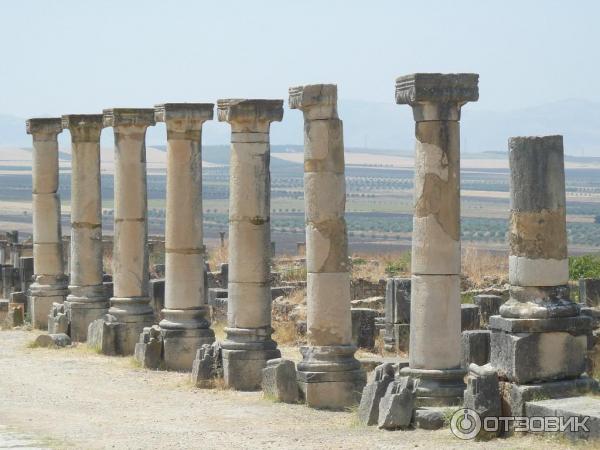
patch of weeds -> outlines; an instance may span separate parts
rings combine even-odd
[[[351,415],[350,420],[349,426],[353,428],[356,428],[363,427],[363,424],[360,422],[358,413],[359,405],[353,405],[346,408],[345,407],[345,412],[347,412]]]
[[[461,295],[461,303],[464,304],[473,304],[474,302],[474,298],[475,294],[471,293],[466,293]]]
[[[444,421],[444,425],[445,427],[449,427],[453,416],[456,412],[457,411],[461,409],[462,408],[456,408],[448,407],[450,408],[445,408],[443,412]]]

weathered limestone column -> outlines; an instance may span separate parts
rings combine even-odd
[[[48,316],[54,303],[63,303],[67,294],[67,278],[64,273],[62,254],[62,243],[60,198],[57,193],[58,187],[58,148],[57,135],[62,132],[61,118],[35,118],[27,120],[27,133],[33,135],[33,194],[33,226],[34,282],[30,287],[30,301],[32,325],[36,328],[46,329],[48,325]]]
[[[259,389],[262,381],[262,370],[266,365],[267,360],[280,357],[280,353],[272,339],[270,273],[271,258],[270,245],[270,156],[269,133],[271,121],[281,121],[283,114],[283,100],[255,100],[227,99],[218,101],[218,119],[231,124],[230,190],[229,211],[229,262],[227,339],[223,343],[223,362],[225,385],[238,390],[250,390]]]
[[[566,212],[563,145],[562,136],[518,137],[509,139],[509,160],[511,172],[511,209],[509,235],[510,248],[509,265],[510,299],[500,307],[500,316],[491,316],[489,327],[492,331],[491,342],[491,362],[503,379],[518,384],[576,378],[584,372],[587,347],[587,335],[591,330],[591,318],[579,315],[579,306],[570,300],[568,284],[569,277],[567,253]],[[506,393],[516,388],[507,383]],[[549,398],[553,396],[552,392],[546,392]]]
[[[154,108],[136,109],[115,108],[104,110],[104,126],[113,127],[115,138],[115,183],[114,206],[113,279],[114,295],[110,300],[109,314],[115,316],[119,322],[124,323],[123,331],[117,337],[117,351],[122,354],[132,354],[139,336],[145,326],[151,326],[153,322],[153,312],[150,305],[147,240],[147,199],[145,135],[147,127],[155,125]]]
[[[8,241],[6,240],[0,240],[0,265],[4,265],[7,264],[8,258],[7,259],[8,250],[7,252],[8,246]]]
[[[350,279],[347,250],[347,230],[345,220],[345,169],[342,121],[337,116],[337,85],[316,84],[289,88],[289,106],[293,109],[300,109],[304,116],[304,185],[306,228],[307,300],[307,327],[308,345],[300,348],[304,360],[298,364],[298,380],[307,404],[317,408],[339,409],[357,403],[367,378],[354,356],[356,348],[352,343],[352,331],[350,306]]]
[[[478,74],[432,74],[420,73],[401,77],[396,80],[396,103],[411,105],[416,125],[414,209],[412,240],[411,316],[409,358],[409,366],[403,373],[420,379],[417,404],[424,406],[461,404],[464,387],[464,371],[460,369],[461,355],[461,308],[460,285],[461,261],[460,230],[460,143],[459,124],[461,108],[465,103],[478,100]]]
[[[159,324],[162,330],[164,346],[164,359],[166,368],[174,370],[191,370],[196,351],[204,344],[214,343],[214,333],[210,328],[209,310],[205,294],[204,270],[202,191],[202,170],[201,137],[203,123],[213,118],[214,104],[185,104],[168,103],[155,106],[155,119],[166,123],[168,144],[167,157],[166,219],[165,246],[166,263],[165,290],[165,307],[162,311],[164,318]]]
[[[72,144],[71,207],[71,265],[69,292],[65,305],[65,310],[70,323],[70,334],[73,341],[86,342],[89,323],[107,314],[109,303],[103,283],[102,233],[100,152],[100,137],[103,126],[103,114],[88,114],[86,115],[63,115],[62,126],[70,131]]]

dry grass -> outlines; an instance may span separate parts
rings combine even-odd
[[[296,331],[296,326],[294,322],[290,321],[273,321],[273,327],[275,331],[273,334],[273,339],[279,344],[296,344],[300,341],[300,337],[298,335]]]
[[[469,246],[464,248],[462,255],[462,274],[467,277],[474,288],[481,288],[490,286],[492,284],[498,284],[507,282],[508,274],[508,258],[504,255],[492,253],[486,250],[478,249]]]
[[[211,272],[217,270],[220,264],[228,262],[228,242],[226,239],[224,247],[218,246],[210,250],[209,251],[209,256],[208,260]]]
[[[300,289],[295,289],[284,299],[294,304],[301,304],[306,303],[306,289],[304,288],[298,288]]]

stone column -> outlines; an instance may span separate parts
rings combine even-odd
[[[8,261],[7,255],[8,241],[6,240],[0,240],[0,265],[4,265],[7,264],[7,259]]]
[[[155,125],[154,108],[136,109],[115,108],[104,110],[104,126],[113,127],[115,138],[115,169],[113,267],[113,281],[114,295],[110,300],[109,314],[113,315],[124,325],[116,340],[117,351],[122,354],[133,354],[137,340],[144,327],[153,325],[153,315],[149,294],[149,263],[147,247],[147,200],[145,135],[147,127]]]
[[[511,209],[509,231],[510,252],[509,265],[510,299],[500,307],[500,316],[491,316],[489,326],[491,330],[491,362],[498,370],[501,377],[513,383],[522,384],[579,377],[585,370],[585,359],[587,347],[587,335],[591,330],[591,318],[579,315],[579,306],[570,300],[568,284],[569,277],[567,251],[565,184],[562,135],[538,137],[517,137],[509,139],[509,159],[511,174]],[[507,392],[514,388],[507,384]]]
[[[191,370],[196,351],[204,344],[214,343],[214,333],[210,328],[209,310],[205,294],[204,273],[202,190],[201,134],[203,122],[213,119],[214,104],[185,104],[167,103],[155,107],[155,120],[166,123],[168,144],[167,157],[166,219],[165,246],[166,269],[165,280],[165,307],[162,311],[164,318],[160,323],[164,345],[164,359],[166,368],[176,370]]]
[[[269,166],[270,156],[269,133],[271,121],[281,121],[283,114],[282,100],[248,100],[229,99],[218,101],[218,119],[231,124],[230,190],[229,211],[229,261],[227,338],[223,343],[223,362],[225,385],[238,390],[250,390],[259,389],[262,381],[262,370],[266,365],[267,360],[280,357],[280,353],[272,339],[270,273],[271,256],[270,247],[270,177]]]
[[[350,306],[350,279],[347,250],[347,230],[345,220],[345,169],[342,121],[337,116],[337,85],[316,84],[289,88],[289,106],[293,109],[300,109],[304,116],[304,187],[306,230],[307,302],[307,327],[308,345],[300,348],[304,360],[298,364],[298,380],[307,404],[312,407],[334,409],[344,408],[357,402],[366,381],[366,377],[354,355],[356,348],[352,343],[352,328]]]
[[[58,187],[58,148],[57,135],[62,132],[61,118],[36,118],[27,121],[27,133],[33,135],[33,182],[32,186],[33,206],[33,244],[35,282],[30,286],[30,300],[32,325],[36,328],[46,329],[48,324],[48,316],[54,303],[63,303],[67,294],[67,278],[64,273],[62,254],[61,219],[60,199],[57,193]]]
[[[69,293],[65,305],[65,309],[70,325],[71,340],[81,342],[86,341],[89,324],[107,313],[109,304],[103,282],[101,184],[100,161],[100,137],[103,126],[103,114],[89,114],[87,115],[63,115],[62,128],[70,130],[72,144],[71,205],[71,232],[70,251],[71,255]]]
[[[464,388],[464,372],[461,368],[461,307],[460,284],[461,262],[460,231],[460,143],[459,124],[461,108],[465,103],[478,100],[478,74],[428,74],[424,73],[399,77],[396,81],[396,103],[410,105],[413,111],[416,138],[415,155],[414,207],[412,239],[411,316],[410,325],[409,366],[403,373],[420,379],[416,403],[423,406],[452,405],[461,404]]]

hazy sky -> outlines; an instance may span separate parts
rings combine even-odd
[[[600,100],[598,47],[600,43],[600,2],[591,1],[428,1],[374,0],[364,1],[170,0],[0,0],[0,112],[25,117],[43,114],[94,112],[113,106],[150,106],[161,101],[210,101],[224,97],[287,98],[288,86],[313,82],[336,82],[341,98],[393,103],[394,79],[399,75],[421,71],[451,72],[464,71],[480,73],[480,102],[469,107],[490,110],[507,110],[569,98]]]

